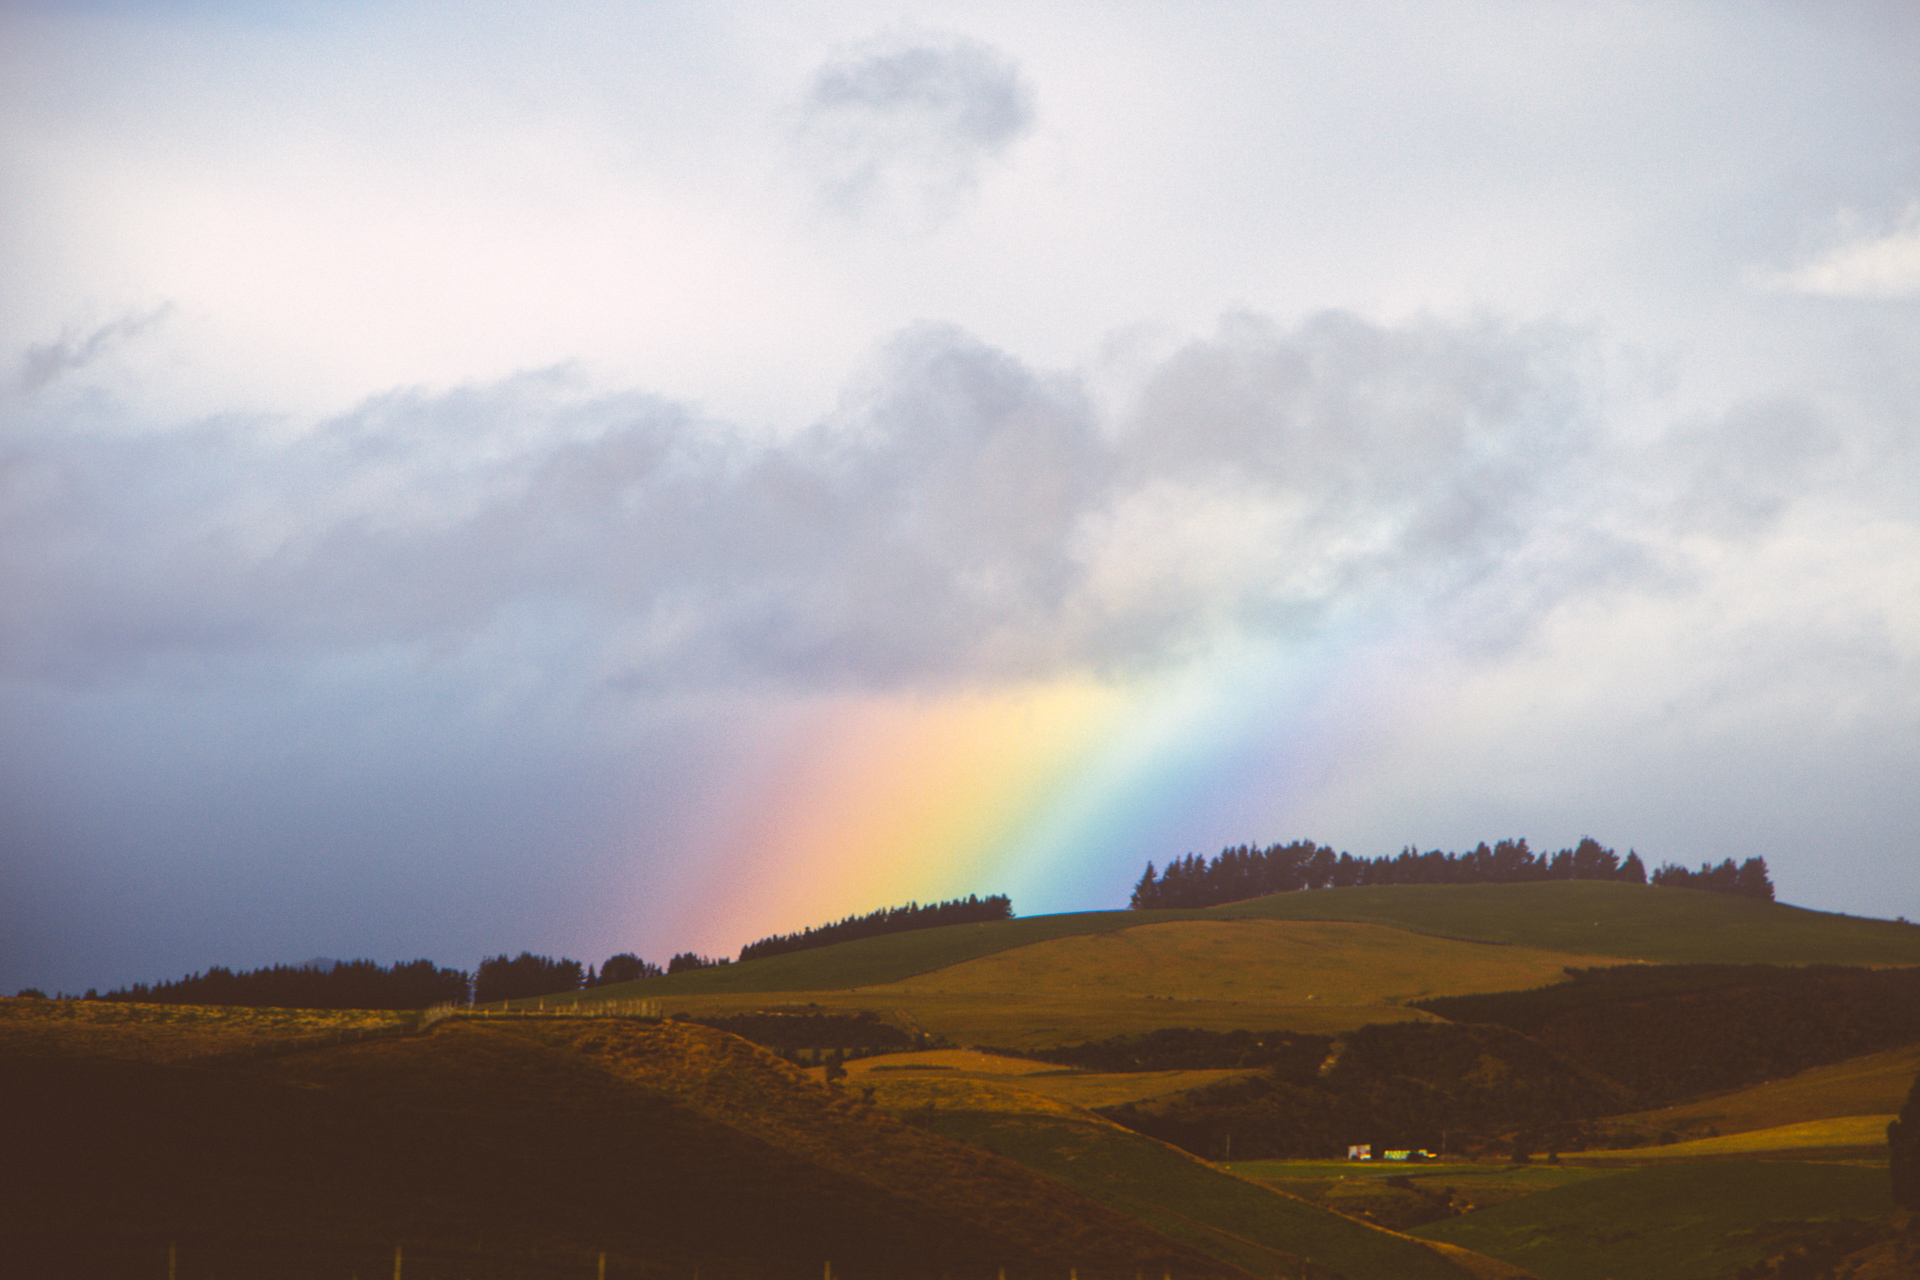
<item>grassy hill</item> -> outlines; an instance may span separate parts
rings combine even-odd
[[[1221,1000],[1298,1005],[1319,1001],[1342,1005],[1400,1003],[1450,993],[1518,990],[1558,981],[1566,967],[1608,962],[1606,957],[1459,941],[1368,923],[1255,919],[1149,922],[1119,931],[1046,940],[873,989],[906,995],[928,990],[951,994],[1011,993],[1063,997],[1147,997],[1175,1001]]]
[[[409,1278],[587,1276],[605,1250],[608,1279],[794,1280],[821,1275],[824,1260],[849,1280],[906,1276],[1061,1276],[1131,1276],[1141,1264],[1197,1280],[1242,1275],[1028,1170],[866,1109],[743,1041],[702,1027],[584,1019],[448,1019],[426,1032],[248,1059],[228,1056],[192,1066],[62,1047],[56,1038],[0,1057],[0,1087],[10,1104],[3,1152],[9,1194],[0,1200],[0,1272],[84,1277],[164,1274],[164,1246],[180,1243],[180,1280],[267,1273],[298,1280],[385,1273],[397,1244],[413,1258]]]
[[[1920,964],[1920,925],[1840,915],[1722,894],[1598,881],[1568,881],[1509,885],[1381,886],[1276,895],[1212,909],[1210,914],[1230,918],[1349,920],[1377,923],[1437,936],[1667,963],[1898,965]]]
[[[1240,1179],[1167,1146],[1113,1126],[1065,1115],[987,1113],[941,1109],[930,1120],[937,1131],[1021,1162],[1169,1235],[1259,1276],[1301,1276],[1300,1259],[1349,1277],[1389,1276],[1399,1280],[1465,1280],[1470,1271],[1409,1239],[1374,1228]]]
[[[1575,1158],[1584,1163],[1625,1161],[1647,1163],[1743,1156],[1773,1156],[1787,1153],[1802,1159],[1870,1159],[1886,1157],[1888,1123],[1896,1117],[1893,1112],[1806,1121],[1649,1147],[1643,1146],[1619,1150],[1582,1150]]]
[[[834,991],[891,984],[1025,946],[1176,921],[1274,920],[1351,922],[1384,926],[1416,934],[1577,955],[1673,963],[1745,963],[1879,965],[1920,964],[1920,926],[1826,913],[1727,895],[1608,882],[1565,881],[1507,885],[1381,886],[1281,894],[1203,910],[1089,912],[1024,918],[895,934],[580,993],[590,999],[720,994]]]
[[[1766,1256],[1773,1241],[1819,1219],[1869,1219],[1890,1213],[1892,1206],[1885,1170],[1858,1166],[1756,1161],[1716,1161],[1643,1168],[1608,1177],[1584,1180],[1417,1229],[1420,1237],[1454,1243],[1523,1266],[1544,1280],[1717,1280]]]
[[[962,1043],[1031,1048],[1179,1026],[1220,1030],[1282,1028],[1338,1034],[1372,1022],[1425,1018],[1405,1002],[1450,993],[1511,991],[1558,981],[1563,970],[1637,960],[1920,965],[1920,927],[1840,916],[1725,895],[1604,882],[1551,882],[1518,885],[1390,886],[1282,894],[1203,910],[1074,913],[913,931],[547,998],[545,1006],[647,998],[666,1013],[723,1014],[768,1007],[768,997],[835,1010],[877,1009],[906,1025]]]
[[[1860,1116],[1884,1116],[1899,1111],[1920,1069],[1920,1043],[1814,1068],[1733,1092],[1680,1105],[1617,1117],[1616,1125],[1653,1134],[1669,1131],[1684,1139],[1741,1133],[1817,1121]]]

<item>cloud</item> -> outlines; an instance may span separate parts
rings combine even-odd
[[[85,367],[120,344],[139,336],[164,321],[174,310],[170,303],[143,314],[129,314],[81,336],[67,329],[56,342],[30,348],[22,358],[18,387],[25,393],[37,392],[64,375]]]
[[[1791,270],[1760,273],[1760,281],[1772,287],[1810,295],[1864,299],[1890,299],[1920,297],[1920,202],[1910,205],[1896,227],[1882,233],[1855,235]]]
[[[1034,121],[1033,93],[1015,62],[988,44],[958,36],[905,31],[870,42],[830,60],[816,71],[802,101],[798,137],[802,153],[825,200],[847,213],[872,209],[935,221],[949,213],[977,183],[982,168],[1030,130]]]
[[[1510,644],[1562,599],[1684,576],[1685,539],[1751,540],[1784,517],[1836,450],[1811,411],[1786,402],[1743,407],[1626,450],[1598,429],[1585,338],[1565,329],[1419,321],[1391,327],[1332,312],[1291,327],[1240,314],[1152,366],[1123,413],[1102,415],[1076,376],[1037,370],[951,326],[920,325],[886,343],[830,416],[784,441],[758,441],[657,396],[595,393],[564,367],[436,394],[397,390],[307,429],[230,419],[165,433],[47,433],[0,456],[0,589],[13,604],[0,624],[0,670],[62,682],[235,653],[331,652],[394,645],[458,651],[505,627],[535,637],[527,659],[627,693],[685,687],[884,688],[1166,666],[1230,637],[1304,638],[1335,619],[1380,611],[1448,618],[1465,643]]]

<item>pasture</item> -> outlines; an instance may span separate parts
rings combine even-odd
[[[1419,1237],[1453,1243],[1523,1266],[1543,1280],[1719,1280],[1767,1255],[1769,1243],[1813,1220],[1875,1218],[1893,1208],[1884,1169],[1782,1161],[1695,1161],[1653,1166],[1578,1181],[1417,1229]]]
[[[1607,881],[1558,881],[1522,884],[1495,884],[1376,886],[1274,895],[1210,909],[1217,918],[1340,919],[1374,923],[1439,936],[1662,963],[1920,965],[1920,925],[1814,911],[1784,904],[1694,890],[1659,888]]]
[[[874,1011],[895,1022],[962,1045],[982,1045],[1026,1050],[1174,1027],[1195,1027],[1207,1030],[1279,1029],[1328,1034],[1350,1031],[1368,1023],[1432,1019],[1432,1015],[1399,1006],[1216,1000],[1175,1000],[1144,997],[1086,997],[944,992],[924,985],[906,989],[872,989],[792,993],[796,1004],[771,1004],[764,995],[751,993],[661,997],[663,1012],[703,1016],[783,1008],[804,1008],[841,1012]]]
[[[848,1088],[876,1088],[882,1104],[893,1110],[906,1110],[911,1103],[894,1101],[951,1091],[962,1081],[989,1083],[1007,1092],[1028,1093],[1071,1108],[1094,1108],[1138,1101],[1200,1087],[1246,1074],[1239,1070],[1179,1070],[1114,1073],[1065,1069],[1046,1063],[967,1050],[936,1050],[859,1059],[846,1064]],[[961,1109],[995,1110],[999,1108],[970,1103]],[[936,1102],[936,1106],[953,1109],[952,1104]],[[809,1074],[820,1075],[824,1069],[814,1068]]]
[[[1295,1259],[1301,1258],[1352,1277],[1377,1276],[1406,1280],[1464,1280],[1475,1273],[1407,1237],[1390,1233],[1267,1189],[1152,1140],[1102,1122],[1036,1115],[981,1114],[956,1110],[937,1113],[930,1121],[937,1132],[983,1147],[1050,1176],[1189,1245],[1261,1277],[1300,1275]]]
[[[1180,921],[1320,921],[1373,925],[1429,937],[1516,947],[1590,958],[1590,962],[1739,963],[1883,965],[1920,964],[1920,926],[1819,912],[1746,898],[1612,882],[1560,881],[1517,884],[1371,886],[1280,894],[1206,909],[1143,912],[1103,911],[1029,917],[900,933],[601,988],[557,999],[580,1000],[838,991],[895,984],[1031,945]]]
[[[1885,1159],[1887,1125],[1894,1117],[1893,1113],[1828,1118],[1656,1146],[1613,1150],[1587,1150],[1566,1157],[1580,1161],[1648,1162],[1797,1153]]]
[[[1617,1117],[1617,1124],[1653,1133],[1671,1131],[1685,1138],[1708,1137],[1710,1129],[1726,1135],[1841,1117],[1882,1116],[1899,1111],[1920,1069],[1920,1045],[1911,1045],[1804,1071],[1727,1094],[1684,1104]]]
[[[876,988],[874,992],[909,996],[924,989],[944,994],[1015,994],[1080,999],[1139,997],[1173,1001],[1239,1002],[1298,1007],[1314,1003],[1349,1006],[1394,1005],[1439,995],[1528,989],[1561,980],[1565,967],[1606,963],[1606,957],[1451,940],[1379,925],[1334,921],[1222,919],[1144,923],[1126,930],[1048,940],[948,967],[917,978]]]
[[[222,1056],[241,1056],[308,1046],[315,1047],[405,1031],[422,1023],[420,1013],[358,1010],[309,1010],[71,1000],[0,998],[0,1057],[82,1057],[177,1065]]]

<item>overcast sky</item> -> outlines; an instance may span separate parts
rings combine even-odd
[[[321,956],[473,963],[491,953],[730,952],[753,937],[914,898],[1009,891],[1021,913],[1122,905],[1145,860],[1306,837],[1366,856],[1521,836],[1552,849],[1589,834],[1655,864],[1765,855],[1785,901],[1864,915],[1920,915],[1920,10],[1907,3],[493,4],[5,0],[0,29],[0,988],[80,989]]]

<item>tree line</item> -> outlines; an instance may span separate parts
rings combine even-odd
[[[660,975],[662,969],[630,953],[615,954],[596,970],[571,959],[555,959],[524,952],[517,957],[501,955],[484,959],[472,974],[424,959],[385,966],[366,959],[315,965],[277,965],[238,972],[219,965],[169,982],[137,983],[100,994],[90,990],[86,998],[120,1002],[298,1008],[404,1010],[535,997]]]
[[[1481,844],[1469,853],[1419,852],[1410,845],[1399,854],[1364,859],[1306,840],[1263,847],[1244,845],[1227,848],[1210,860],[1192,853],[1170,862],[1162,873],[1150,861],[1128,904],[1135,910],[1208,907],[1284,892],[1390,884],[1515,883],[1554,880],[1609,880],[1700,889],[1773,900],[1774,892],[1764,858],[1754,857],[1737,867],[1731,859],[1693,871],[1668,863],[1649,876],[1637,852],[1630,850],[1625,860],[1590,837],[1583,837],[1576,847],[1535,855],[1524,838]]]
[[[322,965],[279,965],[239,973],[218,965],[173,982],[137,983],[93,998],[122,1002],[328,1009],[416,1010],[444,1003],[465,1004],[470,994],[469,976],[461,970],[439,967],[426,958],[387,967],[365,959]]]
[[[664,968],[627,951],[612,956],[597,968],[567,957],[556,958],[523,951],[517,956],[501,954],[484,958],[471,974],[423,959],[384,967],[368,959],[322,965],[278,965],[239,973],[218,965],[171,982],[139,983],[88,998],[130,1002],[328,1009],[419,1009],[441,1004],[492,1003],[554,995],[732,963],[728,957],[709,957],[690,951],[674,954]],[[876,935],[955,924],[1012,918],[1011,901],[1005,896],[969,897],[925,905],[912,902],[791,934],[766,937],[741,948],[740,960],[788,953]],[[41,994],[28,988],[21,995]]]
[[[884,909],[791,934],[775,935],[742,946],[739,957],[740,961],[801,951],[866,937],[951,925],[1012,919],[1013,913],[1008,896],[992,895],[983,899],[973,895],[923,906],[915,902]]]
[[[1676,864],[1666,864],[1652,874],[1651,884],[1661,887],[1688,888],[1772,900],[1775,896],[1764,859],[1758,857],[1748,859],[1737,867],[1730,857],[1717,866],[1704,862],[1699,871],[1694,872]]]

